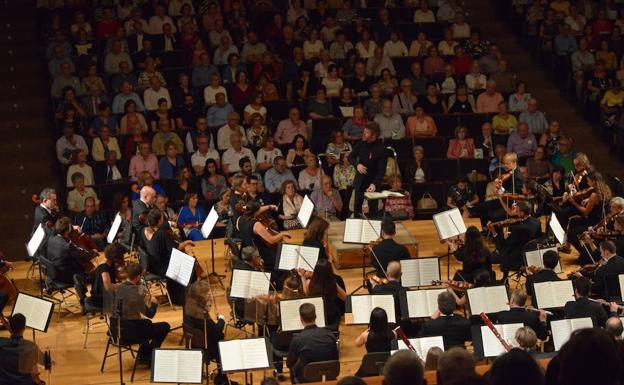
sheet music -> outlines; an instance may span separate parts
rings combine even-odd
[[[345,222],[344,233],[343,239],[344,243],[361,243],[361,236],[362,232],[363,220],[359,219],[355,219],[347,218]]]
[[[566,233],[564,229],[562,227],[556,216],[557,215],[551,215],[549,223],[549,226],[553,232],[554,235],[557,240],[560,244],[564,244],[566,241]]]
[[[619,286],[620,290],[620,298],[621,296],[624,300],[624,274],[619,274],[618,277]]]
[[[508,299],[506,288],[503,284],[498,286],[484,287],[469,289],[467,291],[468,298],[470,305],[471,314],[476,315],[482,312],[487,313],[493,313],[505,310],[509,310]]]
[[[306,228],[312,214],[314,210],[314,205],[310,198],[305,194],[300,210],[297,214],[297,218],[304,229]]]
[[[434,347],[437,347],[444,351],[444,344],[442,336],[435,336],[433,337],[429,337],[417,338],[409,339],[409,341],[415,349],[417,353],[421,359],[425,360],[430,349]],[[405,350],[409,348],[405,344],[401,339],[397,339],[397,350]],[[393,354],[397,351],[392,351],[391,354]]]
[[[316,322],[317,326],[322,327],[326,326],[325,320],[323,298],[321,297],[314,297],[310,298],[307,298],[291,300],[284,300],[280,301],[280,316],[282,331],[291,331],[302,330],[304,327],[300,320],[299,309],[302,304],[306,303],[310,303],[314,305],[316,312]]]
[[[261,294],[268,294],[270,286],[270,274],[262,272],[233,269],[232,278],[230,289],[230,297],[247,299],[255,297]]]
[[[15,304],[13,308],[12,315],[19,313],[24,314],[26,321],[26,326],[39,331],[46,332],[48,324],[55,304],[51,301],[40,298],[19,292]]]
[[[362,220],[363,224],[362,227],[362,231],[360,243],[365,243],[367,244],[380,238],[381,234],[381,221],[375,220]]]
[[[411,287],[431,285],[432,281],[440,280],[440,275],[439,262],[438,258],[417,258],[419,259],[400,260],[402,274],[401,281],[403,287]]]
[[[548,308],[563,307],[567,301],[575,301],[573,286],[571,280],[565,280],[563,281],[534,283],[534,288],[537,305],[541,308]]]
[[[208,239],[210,235],[219,218],[218,214],[213,206],[210,211],[208,215],[201,228],[201,232],[204,238]]]
[[[443,240],[463,234],[466,232],[466,227],[461,212],[456,208],[433,215],[433,220],[437,230],[440,239]]]
[[[394,299],[393,295],[356,295],[351,297],[351,306],[353,317],[353,324],[368,324],[370,320],[370,314],[375,307],[383,308],[387,314],[389,323],[395,323],[396,321],[394,305]]]
[[[371,311],[376,307],[382,308],[386,311],[388,318],[389,323],[396,323],[395,302],[393,295],[373,295],[372,298]],[[369,313],[369,319],[370,317],[370,311]]]
[[[154,362],[152,366],[152,382],[158,382],[181,383],[202,383],[203,359],[201,350],[162,349],[154,349]]]
[[[190,281],[196,261],[194,257],[190,256],[175,248],[172,248],[170,260],[165,276],[177,282],[186,287]]]
[[[484,355],[484,357],[495,357],[506,352],[506,350],[488,326],[481,326],[481,331]],[[512,346],[517,345],[515,342],[515,331],[525,325],[521,323],[513,323],[515,324],[494,325],[495,329],[499,332],[503,340]]]
[[[41,224],[40,223],[38,227],[27,244],[27,251],[29,256],[31,257],[35,255],[41,244],[45,236],[45,233]]]
[[[250,338],[248,339],[243,339],[224,341],[219,341],[219,349],[223,371],[237,371],[269,367],[269,362],[265,338]]]
[[[409,318],[413,318],[430,317],[437,308],[437,298],[439,294],[446,291],[446,289],[433,289],[431,290],[425,290],[407,291],[406,293],[408,312]]]
[[[114,242],[115,239],[119,230],[122,220],[122,218],[118,212],[115,216],[114,220],[109,231],[107,235],[107,241],[109,244]]]
[[[557,252],[557,247],[550,247],[552,248],[547,248],[530,251],[525,252],[526,261],[528,266],[535,266],[540,268],[544,268],[543,259],[543,255],[548,251],[552,251]],[[557,265],[553,271],[558,274],[562,272],[560,261]]]
[[[586,318],[568,319],[553,321],[550,323],[553,340],[555,351],[559,351],[564,344],[568,341],[572,332],[578,329],[587,328],[593,328],[593,323],[590,317],[584,317]]]
[[[278,270],[289,270],[302,268],[307,271],[313,271],[316,265],[320,251],[320,248],[289,244],[282,243],[280,246],[280,253]]]

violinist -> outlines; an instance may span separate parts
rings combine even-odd
[[[565,170],[560,166],[554,166],[550,172],[548,180],[544,184],[544,186],[552,198],[557,198],[562,197],[565,192],[566,188],[564,180],[564,176]]]
[[[534,311],[529,310],[526,306],[527,294],[520,290],[516,290],[511,294],[509,304],[510,310],[501,311],[496,314],[496,320],[501,324],[521,323],[531,328],[536,334],[539,339],[545,340],[548,335],[547,316],[546,312],[544,310]]]
[[[376,270],[378,277],[384,277],[384,271],[386,271],[388,263],[392,261],[397,261],[410,259],[411,257],[408,250],[405,246],[398,243],[394,240],[396,233],[396,224],[389,218],[382,220],[381,227],[380,242],[372,247],[371,263]]]
[[[63,217],[58,219],[55,225],[55,236],[50,237],[47,243],[47,257],[57,269],[57,275],[54,281],[74,285],[74,275],[78,275],[85,279],[85,271],[82,265],[90,262],[96,252],[82,248],[70,240],[70,233],[75,230],[72,228],[69,217]]]
[[[39,371],[38,364],[43,364],[43,355],[35,343],[24,339],[23,336],[26,326],[26,319],[24,315],[20,313],[16,313],[7,320],[10,327],[10,337],[0,337],[0,384],[23,385],[40,385],[44,383],[39,379]]]
[[[437,301],[438,307],[431,317],[431,320],[426,321],[422,326],[419,337],[442,336],[443,338],[445,351],[453,347],[464,347],[466,341],[471,341],[471,326],[470,321],[454,313],[457,306],[454,298],[449,292],[443,292],[438,295]]]
[[[503,280],[506,279],[510,270],[517,270],[523,265],[523,248],[529,242],[542,235],[541,224],[539,220],[531,216],[531,208],[527,202],[522,201],[517,203],[513,210],[517,218],[516,223],[510,225],[507,238],[503,235],[503,231],[492,223],[488,223],[488,228],[493,236],[498,258],[500,262],[503,273]]]
[[[118,243],[112,243],[104,249],[105,262],[99,265],[95,270],[93,283],[91,289],[91,294],[90,301],[92,305],[99,308],[103,308],[105,293],[112,293],[115,287],[117,287],[119,282],[123,280],[125,273],[125,263],[124,259],[125,247]]]
[[[391,352],[391,341],[397,338],[395,333],[388,323],[388,317],[386,311],[382,308],[376,307],[371,311],[369,324],[367,329],[360,334],[356,339],[355,342],[356,347],[365,346],[367,353],[376,352]],[[378,372],[374,373],[365,372],[361,366],[357,371],[356,376],[361,377],[375,376],[379,374]]]
[[[563,202],[569,202],[581,216],[569,217],[567,223],[567,238],[572,245],[576,248],[579,253],[579,264],[583,265],[591,262],[590,257],[580,244],[579,235],[588,229],[588,227],[597,224],[602,219],[603,213],[603,204],[611,200],[611,190],[604,180],[601,174],[597,172],[592,172],[587,175],[587,181],[588,185],[591,189],[588,197],[579,202],[577,199],[570,195],[564,195]],[[564,221],[561,225],[565,227]],[[565,215],[561,218],[565,220]],[[559,220],[559,212],[557,216]]]
[[[139,364],[151,366],[152,352],[154,348],[159,348],[170,330],[170,325],[165,322],[151,322],[157,311],[158,303],[156,297],[150,296],[147,302],[145,287],[141,285],[141,277],[144,272],[142,266],[136,263],[129,263],[126,269],[127,277],[125,281],[120,284],[116,292],[114,308],[121,308],[121,314],[117,314],[121,319],[121,339],[133,343],[140,343],[137,360]],[[111,318],[111,332],[116,333],[117,320]]]
[[[543,282],[560,281],[560,279],[554,270],[558,264],[560,259],[558,253],[552,250],[549,250],[544,253],[543,258],[543,268],[539,271],[535,273],[531,274],[528,273],[526,281],[526,286],[527,294],[534,298],[534,284]]]
[[[310,219],[302,245],[305,246],[319,248],[319,259],[329,259],[328,245],[328,235],[329,223],[325,220],[318,216],[314,215]]]
[[[139,193],[139,199],[133,200],[132,203],[132,227],[136,236],[140,238],[143,228],[147,226],[146,217],[147,213],[154,206],[156,198],[156,192],[151,186],[143,186]]]
[[[607,298],[606,287],[606,277],[612,275],[616,276],[624,273],[624,258],[616,254],[616,245],[611,241],[607,240],[600,243],[599,249],[601,258],[594,272],[587,272],[592,282],[591,287],[591,292],[595,295],[601,298]],[[578,278],[582,277],[581,271],[573,272],[573,276]]]
[[[203,207],[198,205],[199,197],[197,193],[193,192],[188,192],[185,196],[184,200],[185,204],[180,210],[177,219],[177,226],[182,229],[187,239],[194,241],[205,240],[200,230],[203,223],[207,219],[207,214]]]
[[[217,374],[214,380],[215,385],[221,385],[228,382],[228,378],[221,370],[221,363],[219,355],[218,346],[219,341],[224,340],[225,317],[215,309],[215,313],[216,321],[211,317],[210,312],[213,306],[211,296],[212,289],[208,280],[202,279],[193,283],[189,288],[183,311],[183,323],[185,332],[192,333],[191,348],[199,348],[204,350],[204,361],[217,360]]]
[[[234,270],[257,271],[264,271],[263,266],[263,259],[255,246],[251,245],[249,246],[244,246],[241,250],[241,255],[240,259],[237,259],[234,265]],[[231,297],[230,299],[234,304],[234,312],[237,318],[244,318],[245,312],[245,305],[246,299],[242,298],[235,298]]]
[[[573,160],[574,172],[574,179],[569,181],[570,184],[569,187],[574,186],[578,192],[579,191],[585,189],[589,186],[587,179],[589,175],[593,170],[589,159],[586,154],[578,152],[575,156]]]
[[[344,280],[333,271],[333,267],[329,260],[325,259],[319,259],[311,276],[307,275],[302,275],[302,282],[305,295],[309,297],[322,296],[324,300],[324,310],[326,318],[326,324],[327,328],[334,331],[338,331],[340,320],[345,311],[346,292]]]
[[[93,240],[99,251],[103,250],[106,244],[108,221],[103,212],[97,209],[96,200],[92,197],[87,197],[84,201],[84,210],[73,217],[73,225],[79,227],[81,232]]]
[[[400,261],[390,261],[387,266],[386,275],[387,283],[377,283],[371,279],[370,282],[372,286],[372,294],[392,294],[394,298],[396,311],[400,310],[400,301],[401,293],[403,293],[407,290],[401,284],[401,279],[402,273]]]
[[[265,269],[269,271],[273,271],[275,267],[276,257],[276,253],[275,246],[286,239],[290,238],[289,234],[272,232],[265,224],[256,219],[256,215],[270,208],[276,208],[273,206],[263,206],[262,209],[257,202],[250,202],[245,205],[245,210],[242,216],[238,218],[236,225],[242,241],[242,247],[255,246],[258,250],[262,258]]]
[[[452,252],[456,259],[462,263],[462,269],[456,271],[453,280],[456,281],[464,281],[474,283],[474,277],[481,271],[487,271],[494,279],[495,275],[492,269],[491,260],[491,254],[489,250],[486,246],[479,230],[474,226],[469,226],[465,234],[465,239],[462,245],[455,242],[448,242]]]
[[[183,252],[189,246],[193,246],[192,241],[177,242],[174,238],[171,229],[165,223],[165,218],[161,210],[156,208],[150,210],[147,215],[147,225],[141,233],[140,241],[144,248],[147,255],[147,270],[149,273],[165,277],[171,255],[172,249],[176,248]],[[167,278],[167,290],[172,302],[176,305],[184,305],[185,287],[170,278]]]
[[[591,288],[591,283],[589,279],[585,277],[579,277],[573,281],[575,301],[568,301],[564,307],[565,319],[591,317],[595,326],[603,327],[608,317],[608,315],[602,304],[590,300],[589,296]],[[617,310],[617,304],[611,302],[610,307],[611,314],[615,314]]]
[[[595,239],[610,239],[616,246],[616,251],[618,255],[623,254],[624,256],[624,215],[615,215],[612,226],[615,228],[612,230],[607,230],[599,232],[594,228],[582,234],[581,243],[585,245],[595,260],[600,259],[600,253],[596,243]],[[604,226],[608,228],[611,224]]]
[[[48,236],[54,231],[54,225],[59,217],[57,199],[57,194],[55,190],[51,188],[44,188],[38,197],[40,202],[36,207],[34,213],[34,223],[32,231],[33,233],[41,223]]]

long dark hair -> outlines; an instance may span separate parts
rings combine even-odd
[[[486,256],[488,251],[483,241],[483,239],[478,229],[474,226],[470,226],[467,230],[465,234],[465,247],[464,245],[465,254],[464,263],[470,264],[485,263],[486,261]]]
[[[323,242],[324,235],[329,227],[329,223],[323,219],[317,216],[312,216],[305,237],[306,240],[312,239],[317,241],[321,243]]]
[[[330,263],[327,259],[319,259],[314,269],[314,272],[309,284],[309,296],[323,296],[325,301],[331,301],[337,296],[336,279],[333,273],[332,267]]]
[[[390,330],[388,326],[388,317],[386,312],[383,308],[375,307],[372,311],[370,316],[369,327],[370,333],[380,336],[388,336],[391,334]]]

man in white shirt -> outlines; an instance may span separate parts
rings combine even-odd
[[[223,153],[222,160],[222,166],[223,174],[226,175],[240,171],[239,160],[247,156],[251,162],[253,171],[255,170],[256,160],[251,150],[242,146],[243,140],[243,135],[239,133],[234,132],[230,134],[230,148]]]
[[[119,64],[122,62],[126,62],[130,66],[130,70],[132,70],[132,61],[130,55],[126,52],[124,52],[121,40],[115,39],[112,44],[110,52],[106,54],[104,64],[104,69],[107,74],[112,75],[120,73]]]
[[[411,114],[415,111],[414,107],[418,100],[417,96],[413,93],[412,88],[412,83],[407,77],[400,81],[401,91],[393,97],[392,104],[392,109],[395,113],[402,114]]]
[[[244,129],[239,125],[240,116],[237,112],[233,111],[228,113],[227,120],[227,124],[223,126],[218,130],[217,141],[217,146],[219,150],[228,150],[231,146],[231,134],[236,133],[241,134],[243,143],[245,146],[247,144],[247,140]]]
[[[378,114],[374,117],[374,121],[380,126],[380,137],[387,139],[401,139],[405,137],[405,128],[402,117],[398,114],[394,113],[392,107],[392,101],[385,99],[382,105],[382,112]]]
[[[164,6],[158,4],[155,8],[155,15],[149,19],[148,30],[150,34],[157,35],[161,35],[163,32],[163,24],[169,23],[172,27],[173,32],[175,33],[176,29],[174,21],[166,13]]]
[[[220,160],[218,151],[213,148],[210,148],[209,144],[210,140],[208,136],[204,134],[202,134],[197,137],[197,150],[191,157],[191,164],[196,175],[203,175],[205,168],[206,161],[209,159],[213,159],[217,163],[217,167],[220,167]]]
[[[241,53],[241,60],[246,63],[255,63],[261,61],[263,54],[267,52],[267,48],[265,44],[259,41],[256,33],[250,30],[247,35],[248,39],[246,43],[243,46]]]
[[[158,107],[158,102],[161,98],[166,100],[170,108],[172,104],[169,92],[165,87],[161,87],[161,83],[157,76],[153,76],[150,80],[150,87],[145,90],[143,95],[144,99],[144,106],[147,111],[155,111]]]
[[[391,59],[384,55],[384,51],[383,48],[379,46],[375,48],[373,57],[369,58],[366,65],[366,71],[367,75],[372,76],[379,77],[384,69],[388,69],[392,75],[396,75],[396,71],[393,64]]]
[[[90,153],[88,147],[83,137],[74,133],[74,128],[70,125],[66,125],[63,129],[63,136],[56,141],[56,152],[57,158],[62,165],[69,165],[71,162],[72,155],[77,149],[83,150],[86,154]]]

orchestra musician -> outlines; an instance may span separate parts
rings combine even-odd
[[[299,308],[300,321],[304,327],[302,331],[294,336],[289,347],[287,358],[287,364],[291,373],[291,380],[293,384],[305,382],[303,375],[303,370],[306,365],[311,363],[338,359],[338,350],[334,333],[326,328],[319,328],[316,324],[316,310],[313,304],[307,303],[303,303]]]
[[[183,311],[183,323],[185,331],[192,333],[191,348],[199,348],[204,350],[204,361],[217,360],[217,374],[214,380],[214,385],[220,385],[228,382],[228,378],[221,370],[221,361],[218,348],[218,342],[224,340],[225,317],[215,309],[216,321],[211,318],[210,311],[213,306],[211,298],[212,289],[208,280],[204,279],[197,281],[190,285]]]
[[[97,247],[98,251],[102,251],[106,245],[107,227],[109,227],[108,219],[105,214],[97,209],[95,198],[91,197],[87,197],[84,201],[84,210],[73,217],[73,225],[79,228],[81,232],[93,240]]]
[[[608,316],[602,304],[590,300],[589,298],[591,287],[591,283],[589,279],[585,277],[579,277],[573,281],[575,301],[568,301],[564,307],[564,314],[566,319],[590,317],[591,318],[595,327],[603,327]],[[609,311],[614,315],[617,310],[617,304],[611,302]]]
[[[534,299],[534,284],[543,282],[560,281],[560,279],[554,270],[557,266],[559,262],[559,256],[557,252],[553,250],[549,250],[544,253],[542,258],[543,262],[543,268],[537,272],[533,273],[527,272],[527,277],[525,285],[526,286],[527,294]]]
[[[177,223],[184,233],[187,239],[194,241],[199,241],[205,239],[200,231],[201,225],[207,218],[207,214],[203,207],[198,205],[199,197],[197,193],[193,192],[187,192],[184,198],[185,205],[181,208],[177,217]]]
[[[531,209],[527,202],[521,201],[515,205],[513,210],[517,217],[515,222],[509,226],[508,236],[504,237],[502,229],[498,228],[492,222],[488,223],[488,228],[493,236],[496,249],[501,265],[501,269],[503,273],[503,280],[506,279],[510,270],[517,270],[523,265],[523,248],[527,243],[536,239],[542,234],[540,221],[531,216]]]
[[[69,217],[62,217],[55,222],[55,235],[49,238],[47,245],[47,257],[58,271],[54,281],[74,285],[74,275],[79,275],[84,282],[86,275],[84,265],[88,264],[97,253],[92,250],[85,249],[75,244],[70,238],[70,232],[76,231],[72,228]]]
[[[43,365],[43,355],[35,343],[24,339],[23,336],[26,326],[26,318],[22,313],[17,313],[6,320],[10,330],[10,337],[0,337],[0,384],[13,385],[40,385],[45,384],[39,378],[39,364]]]
[[[386,170],[387,157],[386,150],[382,142],[379,138],[380,132],[380,128],[378,124],[373,122],[364,127],[361,140],[356,143],[352,151],[349,155],[349,161],[356,169],[356,173],[353,185],[355,197],[354,210],[354,216],[357,218],[361,214],[363,201],[365,192],[375,192],[380,186],[381,182]],[[370,214],[375,214],[377,210],[376,205],[369,205]]]
[[[97,266],[94,275],[90,300],[94,307],[103,308],[105,294],[110,294],[116,288],[125,274],[125,266],[124,255],[126,250],[124,246],[119,243],[111,243],[104,250],[105,262]]]
[[[601,259],[598,261],[594,272],[585,270],[591,281],[591,292],[601,298],[607,298],[606,287],[606,282],[607,276],[614,275],[616,276],[620,274],[624,273],[624,258],[616,254],[616,245],[611,241],[607,240],[600,243],[599,247]],[[580,271],[576,271],[572,275],[578,278],[584,276]]]
[[[442,292],[437,296],[438,309],[432,314],[431,319],[424,323],[420,332],[420,337],[442,336],[443,338],[445,351],[453,347],[464,347],[465,342],[471,340],[470,321],[457,314],[453,314],[456,308],[455,298],[448,292]]]
[[[251,245],[249,246],[244,246],[241,250],[241,255],[240,259],[237,259],[233,267],[235,270],[256,271],[263,271],[263,260],[258,250],[255,246]],[[244,318],[245,312],[245,298],[235,298],[231,297],[230,301],[234,303],[234,312],[237,318]]]
[[[450,209],[457,208],[462,212],[462,216],[466,219],[470,217],[470,209],[479,203],[479,197],[471,188],[467,177],[462,176],[455,185],[450,186],[447,196],[447,200],[446,204]]]
[[[391,352],[391,341],[397,338],[395,333],[388,323],[388,317],[386,312],[383,308],[377,307],[371,311],[369,324],[367,329],[358,336],[355,341],[355,346],[358,347],[365,346],[367,353],[376,352]],[[379,374],[378,372],[373,373],[367,372],[361,367],[357,371],[356,376],[361,377],[375,376]]]
[[[3,259],[3,255],[0,254],[0,275],[7,273],[9,270],[13,268],[13,264],[10,262]],[[9,293],[5,291],[0,288],[0,316],[2,315],[2,311],[9,301]]]
[[[371,248],[374,255],[371,255],[371,264],[376,270],[377,277],[384,277],[384,271],[386,271],[389,262],[394,261],[406,260],[411,258],[409,251],[405,246],[398,243],[394,240],[396,233],[396,226],[391,218],[387,218],[382,221],[381,226],[380,242]]]
[[[150,210],[147,215],[147,227],[143,228],[140,234],[140,241],[147,255],[147,270],[149,273],[164,277],[166,273],[171,255],[172,249],[176,248],[185,253],[187,246],[195,246],[191,241],[177,242],[174,237],[170,228],[166,225],[164,215],[161,210],[156,208]],[[185,287],[170,278],[167,278],[167,290],[172,302],[177,305],[184,305]]]
[[[116,294],[115,309],[122,309],[119,315],[121,319],[121,339],[130,343],[140,343],[137,360],[141,364],[151,365],[152,349],[160,347],[170,330],[170,325],[165,322],[151,322],[157,311],[158,303],[156,298],[149,295],[148,289],[141,285],[141,277],[144,271],[140,264],[131,263],[126,267],[127,279],[118,286]],[[111,318],[111,333],[117,334],[117,321]]]
[[[485,244],[480,232],[474,225],[467,228],[463,243],[450,240],[446,240],[456,259],[462,263],[462,268],[456,271],[453,280],[456,281],[464,281],[474,283],[475,276],[481,271],[485,271],[489,272],[493,280],[495,275],[492,269],[491,254],[489,250]]]
[[[617,214],[614,218],[613,222],[610,223],[605,226],[607,229],[613,225],[613,229],[600,232],[598,232],[594,229],[584,232],[581,237],[581,243],[586,245],[594,260],[598,260],[600,257],[600,252],[597,246],[594,238],[599,239],[604,238],[612,241],[616,246],[616,253],[619,255],[624,254],[624,215]]]
[[[32,231],[33,233],[41,223],[48,236],[54,231],[54,225],[59,216],[58,210],[57,195],[56,191],[51,188],[44,188],[39,196],[40,203],[36,207],[34,213],[34,223]]]
[[[146,220],[145,220],[147,213],[154,205],[156,197],[156,192],[151,186],[143,186],[139,193],[139,199],[132,201],[132,227],[134,232],[137,237],[141,236],[143,228],[147,226]]]
[[[319,259],[329,259],[330,255],[328,251],[328,235],[329,223],[321,217],[314,215],[312,215],[309,221],[306,233],[302,245],[305,246],[319,248]]]
[[[274,205],[261,207],[257,202],[249,202],[244,206],[245,210],[242,216],[238,218],[236,224],[242,243],[242,247],[255,246],[258,250],[263,260],[264,268],[268,271],[272,271],[275,269],[276,255],[275,245],[291,237],[288,234],[271,232],[268,227],[257,219],[256,216],[269,209],[277,210]]]
[[[324,300],[324,311],[326,319],[326,327],[331,330],[338,331],[340,320],[345,311],[346,292],[344,280],[340,276],[335,274],[331,262],[327,259],[319,259],[311,276],[302,272],[300,274],[302,280],[304,292],[307,297],[321,296]]]
[[[579,264],[583,265],[591,262],[591,259],[580,243],[579,236],[590,227],[598,223],[603,217],[603,213],[604,205],[611,200],[611,190],[604,180],[601,174],[597,172],[590,172],[586,177],[588,186],[593,189],[588,197],[579,202],[571,195],[564,195],[563,202],[569,202],[571,206],[575,208],[579,216],[570,217],[567,224],[567,238],[572,245],[576,248],[579,253]],[[556,217],[560,218],[558,212]]]
[[[516,290],[511,294],[509,304],[510,310],[501,311],[496,314],[495,319],[501,324],[521,323],[531,328],[541,340],[545,340],[548,335],[547,316],[546,312],[543,310],[539,310],[539,312],[529,310],[526,307],[527,294],[520,290]]]

